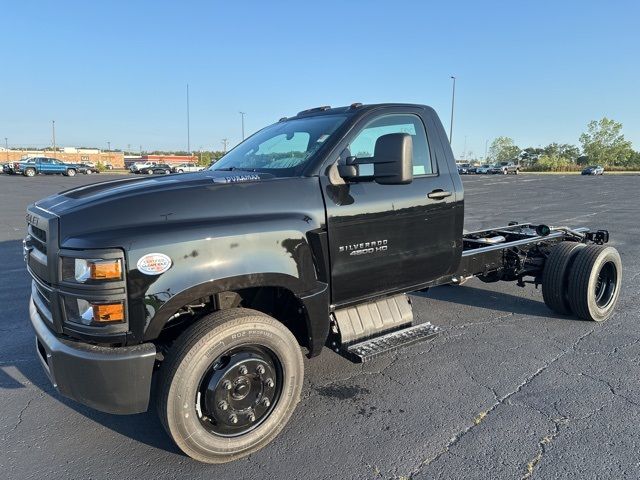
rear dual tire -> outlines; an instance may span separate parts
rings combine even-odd
[[[157,409],[164,428],[183,452],[196,460],[217,464],[236,460],[262,448],[275,438],[289,420],[300,398],[304,373],[302,354],[295,338],[285,326],[273,318],[253,310],[238,308],[213,313],[194,324],[175,341],[160,369],[158,386]]]
[[[586,245],[575,242],[562,242],[553,247],[544,267],[542,283],[543,298],[548,307],[559,314],[566,315],[574,314],[581,319],[600,322],[609,318],[612,314],[618,299],[621,285],[622,266],[620,256],[615,248],[596,245]]]

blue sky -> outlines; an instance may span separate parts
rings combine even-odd
[[[274,2],[146,1],[75,2],[62,0],[54,2],[19,1],[5,2],[0,14],[0,140],[8,136],[10,145],[48,145],[51,141],[51,119],[56,119],[57,144],[71,146],[90,145],[104,148],[109,140],[113,148],[186,149],[186,83],[190,85],[191,149],[221,149],[223,137],[235,145],[241,137],[240,110],[245,111],[247,133],[310,106],[393,101],[424,103],[435,107],[448,130],[452,74],[457,77],[453,148],[459,157],[465,148],[482,157],[486,141],[500,135],[512,136],[520,147],[544,145],[554,141],[576,144],[588,121],[606,116],[624,123],[624,134],[640,149],[640,27],[640,2],[632,1],[377,2],[373,1]]]

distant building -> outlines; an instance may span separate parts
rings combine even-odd
[[[28,157],[44,157],[55,158],[67,163],[78,163],[109,164],[116,168],[124,168],[124,156],[122,152],[104,151],[96,149],[81,149],[73,147],[64,147],[55,151],[47,150],[27,150],[11,149],[3,152],[0,156],[0,162],[15,162]]]

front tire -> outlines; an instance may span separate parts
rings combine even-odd
[[[29,168],[25,169],[24,175],[28,177],[34,177],[36,174],[36,170],[33,168]]]
[[[68,169],[66,172],[66,176],[72,177],[76,175],[76,170],[74,169]]]
[[[157,403],[160,419],[169,434],[184,453],[197,460],[208,463],[225,463],[248,455],[264,447],[282,430],[291,416],[300,398],[304,373],[302,354],[294,336],[283,324],[265,314],[252,310],[238,308],[213,313],[194,324],[176,340],[161,367]]]

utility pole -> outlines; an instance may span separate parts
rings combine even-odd
[[[56,146],[55,131],[55,120],[52,120],[52,139],[53,147],[54,159],[55,157]]]
[[[127,144],[127,153],[130,154],[131,150],[131,145],[129,144]]]
[[[8,139],[9,138],[5,137],[5,141],[6,159],[8,163],[9,161],[9,154],[8,143]]]
[[[140,156],[142,156],[142,145],[140,145],[139,148]]]
[[[226,155],[228,140],[227,138],[223,138],[221,142],[223,145],[223,153],[225,153]]]
[[[239,111],[240,114],[242,119],[242,138],[243,142],[245,138],[245,129],[244,118],[246,114],[246,112]]]
[[[108,149],[107,149],[109,153],[108,154],[108,163],[111,164],[111,153],[110,141],[107,141],[107,143]]]
[[[487,155],[488,139],[486,139],[485,142],[485,149],[484,156],[485,162],[486,164]]]
[[[454,75],[449,78],[453,79],[452,96],[451,118],[450,121],[450,131],[449,138],[450,144],[451,146],[452,138],[453,123],[454,115],[455,93],[456,78]]]
[[[187,83],[186,88],[186,93],[187,115],[187,151],[189,155],[190,153],[190,121],[189,100],[189,86]]]

